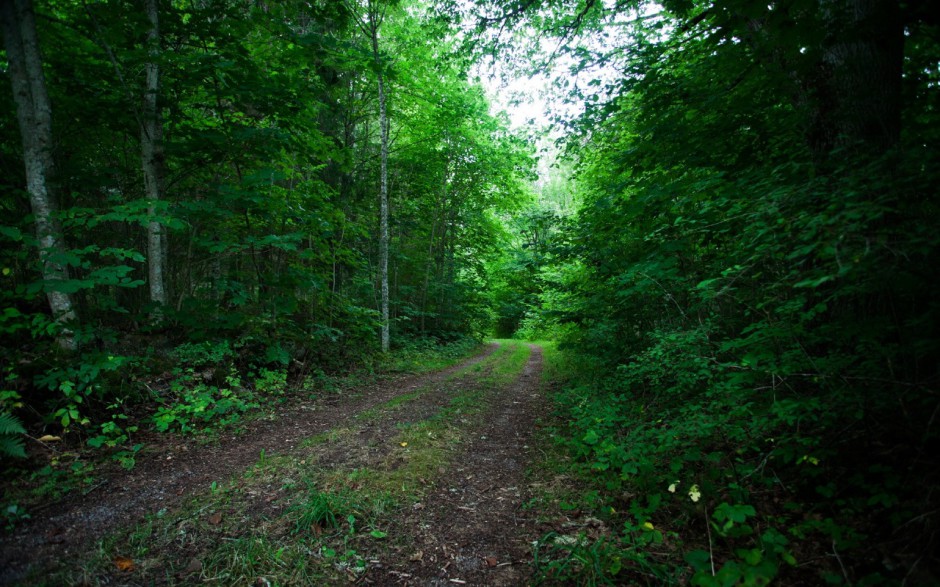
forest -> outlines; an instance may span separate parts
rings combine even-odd
[[[209,584],[337,582],[291,549],[298,540],[349,581],[397,585],[364,552],[408,528],[400,512],[432,501],[434,478],[451,470],[481,424],[537,360],[546,411],[514,425],[533,437],[494,436],[486,450],[542,448],[526,463],[531,532],[502,582],[471,575],[478,584],[925,585],[940,581],[940,296],[935,272],[940,265],[940,20],[927,3],[905,0],[257,0],[0,0],[0,464],[3,468],[0,530],[10,542],[54,509],[90,493],[108,476],[147,470],[173,442],[208,448],[309,402],[358,406],[361,388],[449,367],[477,354],[478,370],[455,371],[483,394],[449,404],[425,423],[404,425],[396,406],[421,394],[388,399],[388,435],[419,429],[448,443],[423,449],[417,436],[393,437],[416,466],[371,487],[352,473],[306,481],[318,487],[313,536],[253,534],[251,544],[271,544],[270,569],[233,571],[214,554],[167,564],[163,576],[110,555],[126,584],[183,584],[186,568]],[[546,112],[520,125],[509,112],[523,100],[509,86],[538,78]],[[94,576],[54,575],[49,584],[107,584]],[[0,575],[0,583],[45,584],[36,577]],[[505,564],[484,555],[481,573]],[[427,548],[402,562],[422,566]]]

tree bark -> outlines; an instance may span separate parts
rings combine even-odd
[[[380,229],[379,252],[379,275],[381,286],[381,346],[382,352],[388,352],[390,345],[388,260],[389,256],[389,217],[388,194],[388,175],[387,170],[389,125],[387,113],[385,87],[378,42],[379,19],[374,6],[370,1],[368,14],[373,56],[376,62],[377,72],[381,145],[380,166]]]
[[[150,27],[147,35],[148,55],[149,59],[145,66],[146,80],[140,126],[141,158],[146,198],[150,201],[149,212],[150,220],[147,227],[148,245],[148,276],[151,301],[157,306],[152,317],[158,321],[162,315],[162,307],[166,305],[167,298],[165,288],[164,265],[164,241],[163,226],[157,219],[157,203],[162,199],[163,183],[163,128],[158,106],[160,38],[157,0],[145,0],[145,7]]]
[[[50,182],[54,170],[52,152],[51,107],[46,88],[32,4],[30,0],[0,0],[0,14],[9,64],[9,70],[23,146],[27,186],[35,222],[42,276],[46,284],[46,294],[54,319],[59,325],[58,344],[65,350],[72,351],[76,350],[76,340],[68,324],[78,320],[70,294],[55,290],[55,284],[69,280],[67,268],[56,259],[63,251],[63,237],[54,217],[55,205]]]

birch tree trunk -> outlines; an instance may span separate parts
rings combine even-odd
[[[162,307],[167,304],[164,280],[164,244],[163,227],[156,218],[157,213],[156,204],[162,198],[163,130],[158,106],[160,39],[157,0],[145,0],[145,6],[150,28],[147,38],[149,60],[146,65],[146,85],[144,94],[140,127],[141,137],[141,158],[146,198],[151,202],[149,209],[150,220],[147,227],[148,243],[148,276],[151,301],[157,306],[153,318],[158,321],[162,315]]]
[[[389,316],[389,292],[388,269],[389,247],[389,221],[387,165],[388,159],[388,121],[384,77],[380,60],[378,37],[379,20],[374,5],[370,3],[368,14],[373,54],[377,67],[380,128],[381,144],[380,167],[380,231],[379,254],[379,274],[381,286],[381,346],[382,352],[388,352],[390,347]]]
[[[54,217],[55,206],[49,183],[53,171],[51,116],[51,107],[46,89],[31,0],[0,0],[0,15],[9,65],[9,70],[23,146],[27,188],[35,221],[41,269],[47,297],[54,320],[60,325],[58,344],[65,350],[72,351],[76,350],[76,341],[68,323],[78,320],[70,294],[55,289],[55,284],[69,280],[67,268],[56,259],[63,250],[63,238]]]

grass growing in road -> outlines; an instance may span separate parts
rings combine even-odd
[[[394,410],[419,398],[423,395],[439,388],[440,384],[427,383],[408,393],[401,394],[379,405],[361,412],[356,416],[356,420],[372,420],[389,411]],[[500,362],[507,349],[506,345],[502,345],[478,363],[467,365],[456,370],[447,377],[445,382],[451,382],[464,377],[469,373],[478,373]]]
[[[391,556],[391,548],[405,538],[394,535],[395,521],[402,509],[416,503],[448,470],[463,439],[482,422],[493,394],[518,378],[530,355],[529,346],[513,341],[502,341],[501,347],[479,363],[457,370],[443,381],[418,388],[334,429],[304,440],[295,454],[273,455],[259,454],[255,464],[226,482],[207,485],[206,492],[172,512],[160,512],[134,528],[114,535],[102,542],[96,556],[86,561],[80,581],[93,585],[114,581],[116,561],[133,560],[135,581],[180,584],[199,582],[212,585],[253,584],[262,576],[273,585],[331,584],[356,580],[367,567]],[[448,385],[455,394],[429,418],[388,427],[407,406]],[[317,460],[316,456],[347,447],[378,456],[359,468],[331,468],[329,462]],[[363,430],[390,430],[390,434],[364,446]],[[49,579],[49,585],[76,582],[74,569]]]
[[[468,390],[458,394],[441,410],[432,417],[403,427],[399,434],[387,440],[392,449],[379,468],[357,471],[347,477],[347,481],[368,491],[387,492],[407,500],[419,497],[446,466],[465,432],[487,408],[486,398],[493,391],[515,380],[529,358],[530,348],[515,341],[500,341],[501,345],[485,362],[457,372],[447,381],[452,381],[466,375],[466,371],[481,370],[477,382]],[[331,481],[338,482],[343,476],[343,472],[337,471]]]

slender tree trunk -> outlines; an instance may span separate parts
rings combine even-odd
[[[450,160],[445,158],[443,178],[441,184],[441,196],[439,201],[435,206],[435,210],[432,219],[431,229],[429,238],[428,255],[426,265],[422,306],[421,329],[424,334],[426,330],[425,326],[426,322],[425,317],[427,313],[431,270],[435,263],[434,242],[437,230],[438,220],[440,217],[443,225],[443,211],[446,207],[446,203],[448,198],[448,179]],[[437,312],[438,316],[442,308],[438,308]],[[442,241],[446,233],[445,231],[442,235]]]
[[[162,308],[166,303],[164,267],[164,238],[162,224],[156,219],[157,213],[156,203],[162,199],[163,131],[158,105],[160,38],[157,0],[146,0],[145,6],[150,28],[147,35],[148,53],[149,59],[146,65],[146,81],[140,127],[141,139],[141,158],[146,198],[151,202],[149,209],[150,220],[147,227],[148,243],[148,257],[150,300],[157,306],[153,318],[158,321],[162,315]]]
[[[47,298],[54,318],[61,326],[57,341],[62,349],[72,351],[76,349],[76,341],[68,323],[76,321],[77,317],[71,297],[67,293],[50,289],[49,285],[68,280],[67,268],[54,259],[63,249],[63,241],[60,229],[54,219],[55,206],[49,183],[53,172],[51,117],[51,106],[46,89],[31,0],[0,0],[0,14],[9,64],[9,70],[22,140],[28,193],[35,222],[43,279],[46,283]]]
[[[429,233],[428,246],[428,250],[425,267],[425,272],[422,298],[420,328],[422,334],[426,334],[426,319],[428,304],[430,276],[433,263],[434,245],[434,239],[436,231],[436,214],[432,219],[431,229]]]
[[[380,130],[381,140],[380,173],[380,231],[379,254],[379,274],[381,285],[381,346],[382,352],[388,352],[390,346],[389,317],[389,278],[388,274],[389,240],[388,174],[387,170],[389,125],[386,104],[386,96],[378,43],[378,34],[379,22],[374,8],[370,3],[369,16],[369,23],[373,54],[377,64]]]

